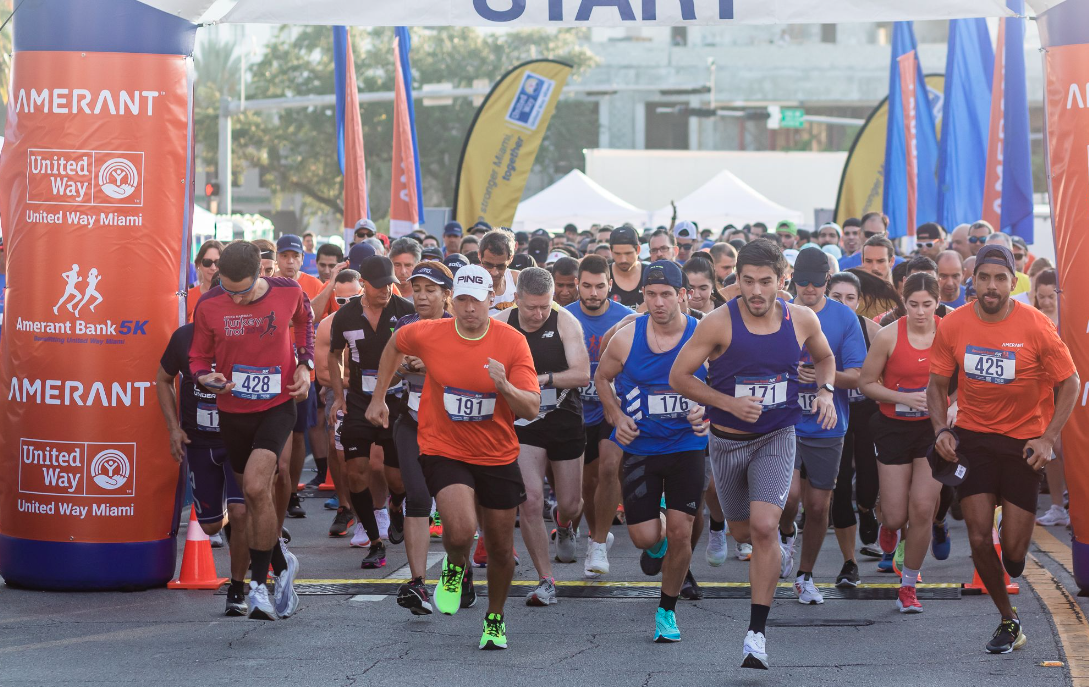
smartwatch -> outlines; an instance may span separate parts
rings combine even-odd
[[[835,389],[833,385],[831,384],[826,383],[820,387],[822,390],[826,390],[830,393],[834,394]]]

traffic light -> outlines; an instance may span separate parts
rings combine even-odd
[[[206,183],[205,188],[205,193],[206,197],[215,197],[219,196],[220,192],[220,185],[218,181],[211,181]]]

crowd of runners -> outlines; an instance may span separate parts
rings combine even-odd
[[[608,580],[615,518],[624,523],[644,574],[662,579],[652,636],[655,642],[679,642],[677,601],[702,597],[689,563],[706,528],[705,560],[717,568],[731,555],[748,562],[751,602],[741,666],[768,669],[767,624],[776,585],[788,579],[800,604],[824,603],[813,572],[830,523],[844,561],[835,586],[855,587],[866,564],[899,577],[898,612],[921,612],[916,586],[928,555],[944,561],[954,548],[946,518],[964,518],[969,536],[960,553],[969,554],[1001,617],[985,651],[1007,654],[1027,641],[1003,582],[1023,572],[1042,482],[1053,500],[1041,524],[1066,524],[1059,434],[1074,405],[1080,383],[1069,352],[1058,335],[1055,267],[982,221],[952,229],[923,224],[912,252],[901,255],[887,236],[887,220],[877,213],[808,231],[788,222],[708,229],[687,221],[641,231],[627,225],[526,232],[450,222],[439,238],[422,231],[391,241],[361,219],[347,254],[331,243],[314,250],[313,235],[200,246],[186,304],[190,322],[176,331],[161,360],[157,386],[174,457],[186,463],[198,522],[208,534],[226,538],[232,559],[226,614],[271,620],[291,617],[300,602],[293,586],[301,563],[291,552],[285,518],[307,516],[297,493],[308,444],[318,472],[310,486],[333,481],[331,536],[360,549],[362,569],[384,567],[388,546],[404,545],[412,578],[398,590],[397,603],[415,615],[452,614],[476,604],[473,568],[486,570],[488,590],[480,649],[508,648],[504,610],[516,563],[516,526],[540,582],[525,599],[531,607],[558,603],[553,565],[581,562],[586,579]],[[437,579],[426,579],[431,538],[441,538],[445,553]]]

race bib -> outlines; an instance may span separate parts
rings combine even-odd
[[[799,406],[801,407],[803,414],[811,414],[815,412],[813,408],[817,394],[814,392],[799,392],[798,395]]]
[[[231,380],[235,385],[231,393],[236,397],[248,400],[270,400],[281,394],[281,370],[280,366],[270,367],[255,367],[239,365],[235,365],[232,370],[232,376]]]
[[[543,415],[555,409],[558,405],[558,396],[557,389],[549,387],[542,387],[540,390],[540,408],[539,415]]]
[[[858,389],[848,389],[848,399],[849,403],[857,403],[866,400],[866,396]]]
[[[590,367],[590,381],[588,385],[580,389],[580,397],[585,402],[599,403],[600,401],[596,386],[595,378],[598,362],[591,362]]]
[[[449,418],[454,422],[469,421],[483,421],[492,419],[496,402],[496,394],[476,392],[448,387],[444,387],[444,406]]]
[[[761,405],[766,409],[774,409],[786,407],[788,377],[787,373],[772,377],[735,377],[735,397],[752,396],[760,400]]]
[[[965,352],[963,367],[966,375],[969,379],[996,384],[1009,384],[1014,382],[1016,378],[1016,353],[1011,350],[1000,350],[968,345]]]
[[[895,413],[896,417],[905,418],[925,418],[930,416],[927,410],[920,411],[915,409],[907,405],[897,403],[895,406]],[[897,391],[904,393],[914,393],[922,391],[926,392],[926,387],[910,389],[904,388],[898,386]]]
[[[366,394],[373,394],[377,384],[377,370],[361,370],[360,374],[361,384],[361,391]]]
[[[419,412],[421,398],[422,396],[423,385],[410,380],[408,383],[408,407],[412,412],[417,413]]]
[[[690,403],[688,399],[668,388],[651,390],[648,394],[648,412],[650,417],[660,419],[680,419],[686,417],[690,408]]]
[[[196,417],[198,430],[206,432],[219,432],[219,417],[217,405],[198,402]]]

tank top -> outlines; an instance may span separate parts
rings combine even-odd
[[[613,274],[613,264],[610,264],[609,269],[612,282],[612,286],[609,293],[609,298],[622,304],[634,310],[643,303],[643,298],[641,286],[637,285],[635,289],[629,290],[625,290],[620,287]],[[647,266],[641,263],[641,270]]]
[[[647,341],[649,316],[644,314],[636,320],[632,346],[620,374],[616,377],[614,384],[623,412],[634,420],[640,433],[630,445],[619,444],[626,452],[644,456],[663,455],[706,448],[708,439],[695,435],[687,419],[687,414],[693,403],[672,389],[668,380],[670,371],[680,350],[694,332],[697,320],[686,315],[686,327],[677,345],[669,351],[662,353],[652,352]],[[702,380],[706,377],[706,369],[702,368],[695,375]],[[616,442],[615,429],[611,437]]]
[[[537,373],[542,374],[565,372],[569,367],[563,343],[558,330],[559,311],[553,308],[544,324],[534,332],[526,332],[520,324],[517,307],[511,309],[507,323],[526,337]],[[567,411],[581,416],[582,406],[579,389],[558,389],[547,385],[541,386],[541,397],[540,410],[537,421],[554,411]],[[534,421],[516,419],[515,426],[524,426]]]
[[[890,390],[908,393],[924,391],[928,384],[930,373],[930,364],[929,360],[930,348],[918,349],[911,345],[907,330],[906,317],[901,317],[897,322],[897,339],[896,344],[887,362],[882,376],[883,385]],[[878,408],[886,417],[902,420],[921,421],[929,418],[927,411],[919,411],[905,405],[881,402]],[[935,324],[941,320],[935,314]]]
[[[849,403],[853,404],[865,401],[868,399],[858,388],[848,389],[848,397]],[[867,320],[860,315],[856,315],[859,321],[865,342],[867,351],[869,351],[871,344],[867,327]]]
[[[757,335],[749,331],[739,311],[739,299],[733,299],[726,305],[730,309],[732,338],[728,351],[709,363],[708,383],[718,391],[729,396],[753,396],[762,399],[763,411],[756,423],[746,423],[727,411],[712,407],[707,412],[712,423],[743,432],[764,434],[799,423],[802,414],[798,399],[797,367],[801,352],[787,304],[781,299],[777,299],[783,309],[783,318],[779,330],[773,334]]]
[[[515,295],[516,287],[514,278],[510,269],[507,269],[504,273],[504,280],[505,286],[503,295],[495,295],[492,307],[488,313],[492,316],[512,306],[500,307],[504,304],[513,304]]]

